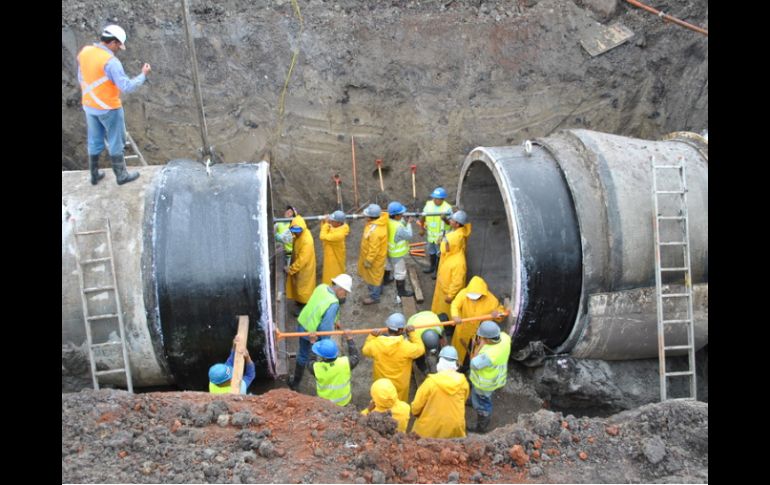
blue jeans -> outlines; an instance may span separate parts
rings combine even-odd
[[[125,139],[125,130],[124,111],[122,107],[97,116],[86,113],[86,117],[88,140],[88,151],[89,155],[99,155],[105,149],[105,138],[110,156],[122,155],[124,153]]]
[[[428,242],[426,246],[427,248],[427,254],[431,255],[435,255],[439,253],[439,245],[436,243],[432,243]]]
[[[382,290],[382,285],[375,286],[368,284],[367,285],[369,292],[369,294],[371,299],[376,301],[380,301],[380,298]]]
[[[472,384],[471,389],[471,399],[472,407],[481,415],[487,416],[491,415],[493,406],[492,403],[492,392],[487,395],[482,391],[478,391]]]
[[[307,337],[299,337],[299,347],[296,359],[296,365],[304,367],[309,360],[312,345]],[[333,330],[333,325],[325,325],[321,323],[316,331],[329,331]],[[298,324],[297,329],[298,332],[307,332],[305,328]],[[316,338],[319,340],[330,338],[329,336],[320,336]]]

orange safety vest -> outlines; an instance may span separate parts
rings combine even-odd
[[[114,57],[112,54],[97,46],[85,46],[77,56],[81,74],[82,105],[98,109],[117,109],[122,106],[119,88],[107,76],[104,68],[107,62]]]

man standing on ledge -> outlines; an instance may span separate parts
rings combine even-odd
[[[93,186],[105,176],[98,169],[99,157],[105,146],[105,138],[118,186],[140,177],[138,172],[128,173],[124,157],[125,135],[125,119],[120,96],[121,92],[130,93],[143,84],[152,67],[144,62],[141,74],[132,79],[127,78],[122,65],[115,55],[120,50],[125,50],[126,32],[118,25],[108,25],[102,32],[100,42],[84,47],[77,56],[79,66],[78,77],[82,92],[82,103],[86,116],[88,141],[89,167]]]

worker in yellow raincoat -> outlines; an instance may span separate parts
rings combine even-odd
[[[467,214],[461,210],[450,215],[450,224],[453,228],[452,232],[447,233],[441,243],[440,253],[441,253],[432,303],[431,310],[438,315],[442,313],[449,315],[451,310],[450,304],[461,289],[465,286],[465,282],[467,269],[465,251],[467,240],[471,233],[471,224],[467,222]]]
[[[406,432],[410,416],[410,408],[409,404],[399,399],[396,389],[390,379],[382,378],[375,381],[372,385],[370,391],[372,399],[368,408],[363,410],[361,414],[366,415],[372,412],[385,413],[390,411],[392,418],[398,423],[398,431],[402,432]]]
[[[287,274],[286,283],[286,298],[295,300],[300,310],[307,303],[316,287],[316,261],[313,237],[302,217],[298,215],[291,220],[290,232],[294,235],[293,249],[291,263],[285,270]]]
[[[427,438],[453,438],[466,436],[465,407],[466,400],[470,394],[470,387],[464,374],[457,372],[457,350],[451,346],[446,346],[440,350],[436,374],[429,374],[417,391],[412,406],[412,414],[418,416],[411,430],[420,436]]]
[[[495,295],[489,290],[486,282],[480,276],[474,276],[470,281],[467,287],[461,290],[453,300],[451,304],[451,317],[456,323],[452,340],[452,344],[458,351],[458,364],[462,367],[466,367],[465,362],[472,341],[475,336],[481,321],[459,323],[462,319],[492,314],[492,320],[500,324],[505,318],[501,315],[505,310]]]
[[[387,212],[382,212],[380,206],[371,203],[364,211],[364,215],[370,219],[364,229],[359,252],[358,267],[359,274],[366,283],[370,294],[361,302],[365,305],[379,303],[382,290],[382,286],[388,247],[388,223],[389,217]]]
[[[322,242],[323,248],[323,264],[322,283],[329,285],[331,283],[331,279],[340,274],[346,273],[346,239],[350,231],[350,227],[345,221],[345,216],[344,212],[337,210],[322,221],[319,238]]]
[[[386,320],[385,324],[388,330],[386,335],[381,334],[380,329],[375,329],[368,335],[362,350],[362,354],[374,360],[373,371],[373,381],[385,377],[392,381],[397,390],[399,400],[408,401],[409,391],[411,381],[412,361],[423,354],[425,350],[422,340],[417,335],[413,326],[406,326],[406,317],[400,313],[393,313]],[[404,330],[408,339],[404,338]]]

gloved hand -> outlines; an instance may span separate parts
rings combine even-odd
[[[372,267],[372,263],[370,261],[366,260],[365,260],[363,265],[366,269],[370,269]]]

